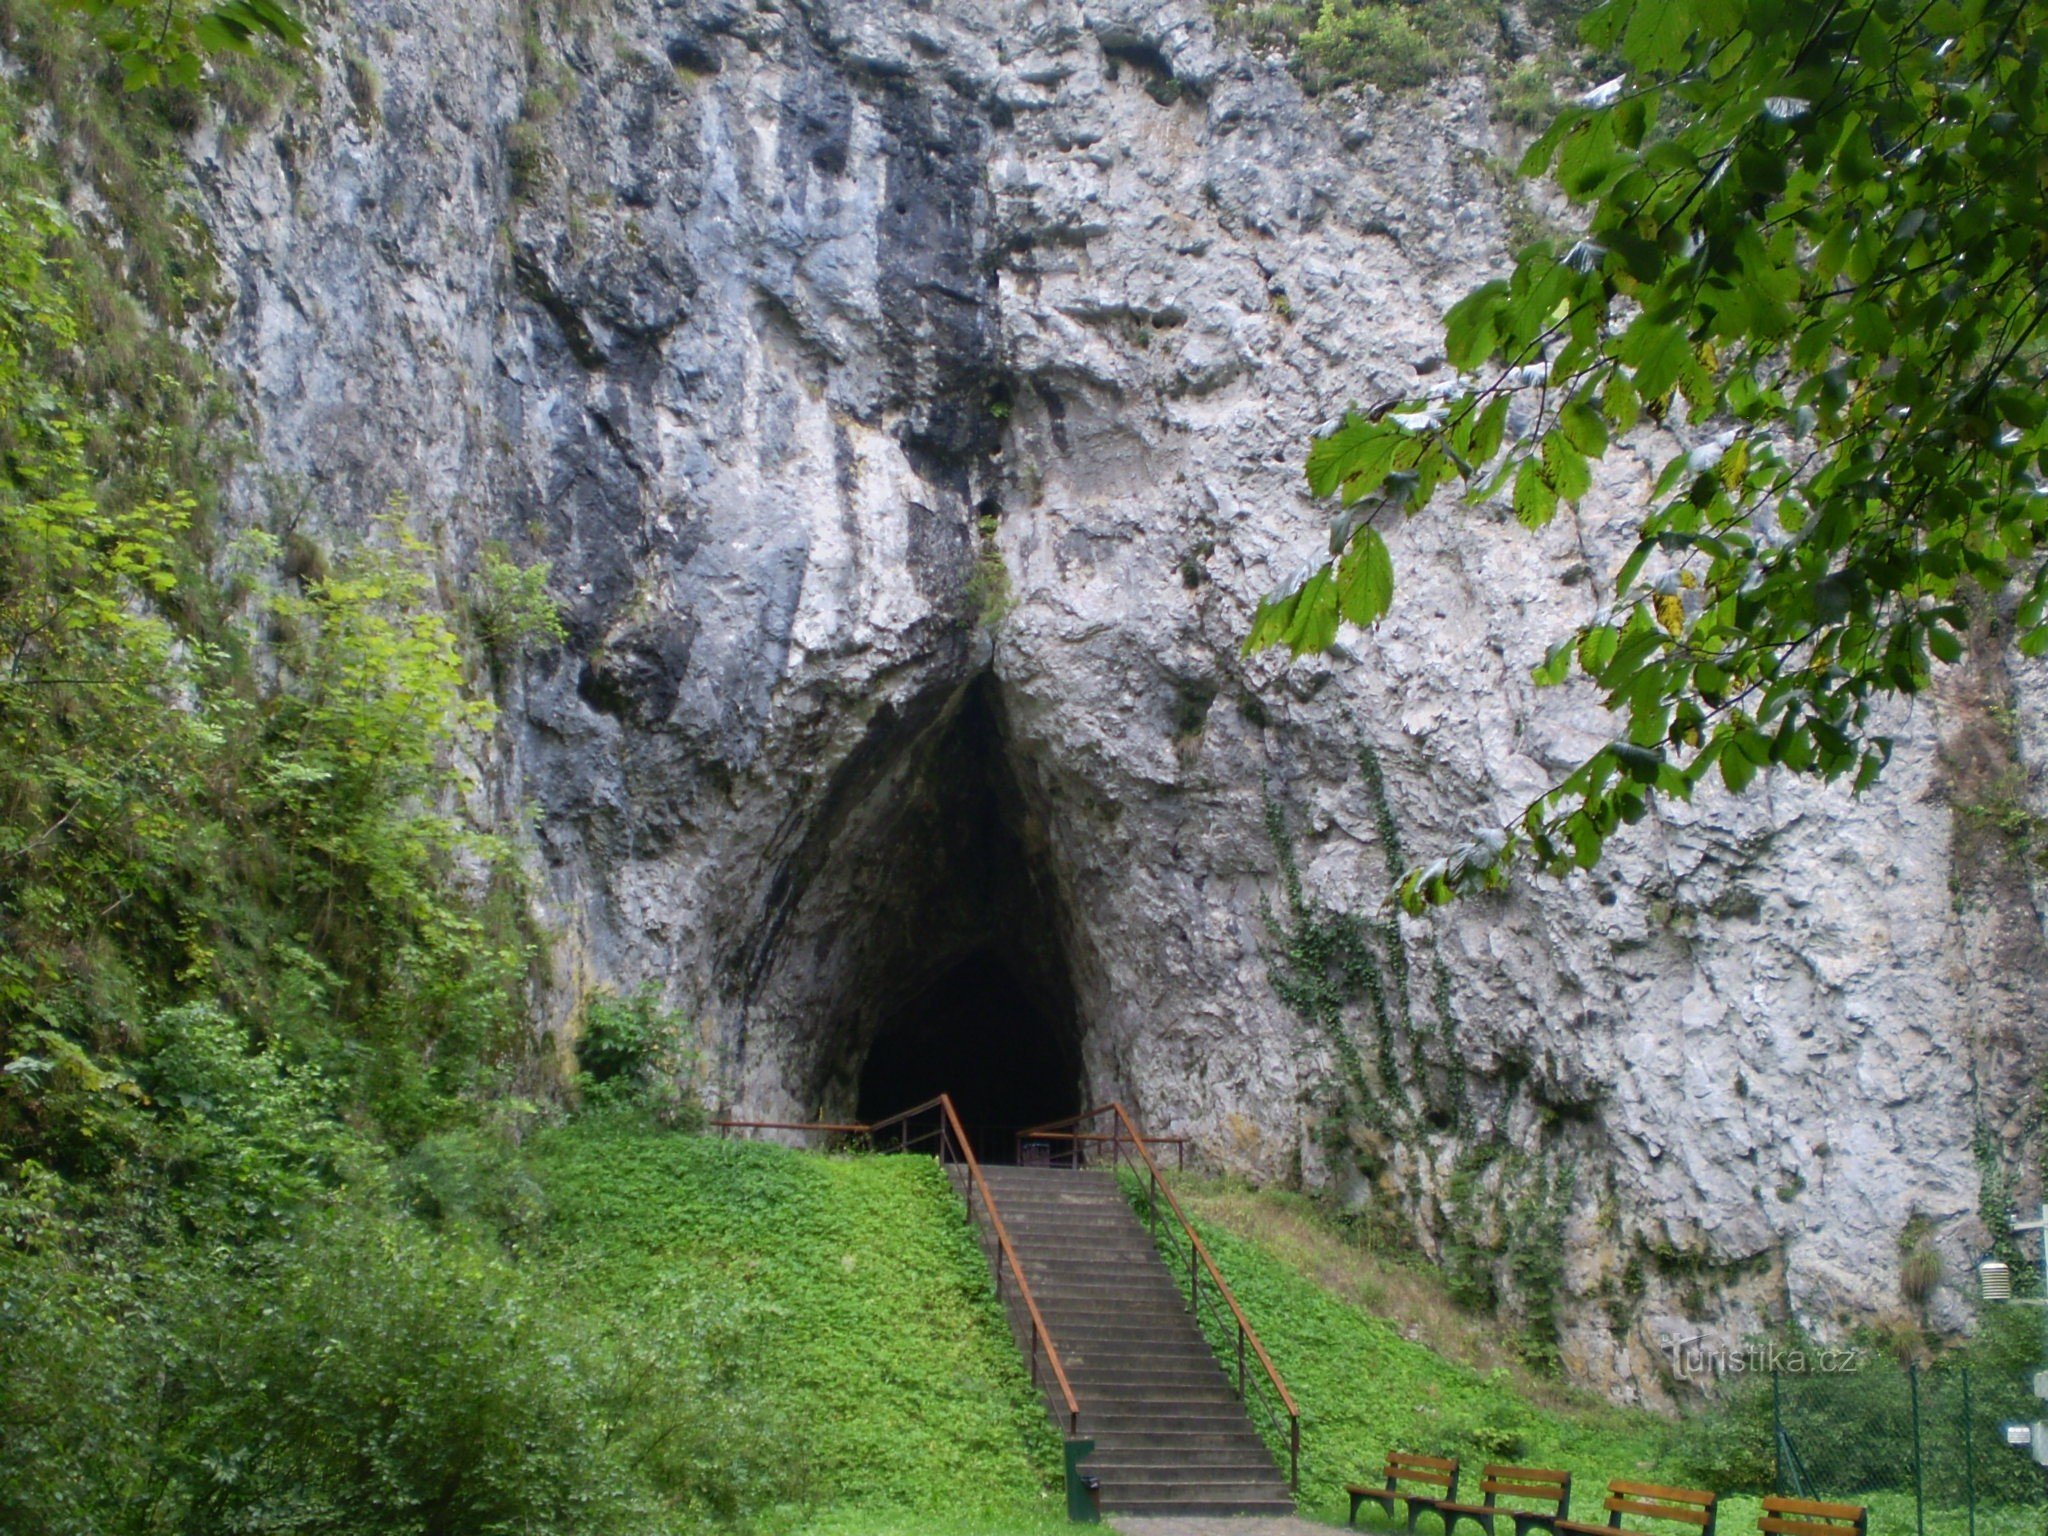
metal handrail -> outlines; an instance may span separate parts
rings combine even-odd
[[[1017,1132],[1015,1136],[1017,1161],[1023,1163],[1022,1150],[1026,1140],[1071,1142],[1075,1144],[1075,1152],[1069,1155],[1078,1157],[1080,1147],[1089,1144],[1114,1144],[1120,1138],[1107,1134],[1087,1134],[1054,1130],[1042,1127]],[[1176,1153],[1177,1171],[1184,1172],[1186,1150],[1190,1139],[1185,1137],[1152,1136],[1144,1139],[1152,1146],[1173,1145]],[[1070,1166],[1081,1166],[1078,1161]]]
[[[969,1210],[971,1216],[973,1194],[978,1193],[997,1241],[995,1277],[998,1300],[1003,1297],[1005,1264],[1012,1276],[1029,1321],[1030,1343],[1028,1367],[1034,1388],[1039,1386],[1038,1352],[1042,1348],[1066,1411],[1069,1437],[1078,1437],[1080,1408],[1053,1339],[1031,1291],[994,1198],[949,1094],[943,1094],[873,1123],[786,1122],[719,1120],[708,1122],[722,1134],[728,1130],[800,1130],[859,1136],[872,1148],[887,1145],[881,1132],[896,1131],[894,1151],[907,1152],[936,1141],[935,1154],[940,1163],[964,1161],[970,1176]],[[938,1113],[933,1127],[912,1134],[912,1121],[936,1109]]]
[[[1247,1345],[1261,1367],[1287,1420],[1290,1457],[1290,1488],[1299,1491],[1300,1413],[1265,1349],[1153,1159],[1147,1141],[1119,1101],[1020,1132],[1019,1139],[1067,1139],[1073,1143],[1073,1167],[1083,1167],[1084,1145],[1110,1143],[1112,1172],[1121,1160],[1141,1161],[1149,1180],[1148,1203],[1150,1224],[1156,1240],[1158,1228],[1158,1197],[1162,1192],[1189,1245],[1189,1306],[1200,1321],[1202,1301],[1200,1275],[1205,1268],[1236,1329],[1238,1394],[1249,1405],[1247,1363]],[[1110,1134],[1081,1134],[1079,1127],[1104,1116],[1112,1116]],[[1127,1143],[1136,1160],[1125,1152]]]
[[[935,1108],[940,1112],[937,1130],[940,1162],[952,1161],[948,1154],[956,1148],[968,1170],[971,1190],[979,1193],[997,1242],[999,1257],[996,1269],[997,1297],[1002,1298],[1002,1264],[1007,1262],[1030,1323],[1029,1369],[1034,1387],[1038,1385],[1037,1353],[1041,1345],[1067,1412],[1069,1437],[1078,1436],[1080,1409],[1049,1329],[1045,1324],[980,1165],[949,1095],[942,1093],[932,1100],[868,1126],[870,1144],[879,1144],[879,1134],[892,1125],[899,1127],[899,1151],[930,1137],[911,1139],[907,1132],[910,1119]]]

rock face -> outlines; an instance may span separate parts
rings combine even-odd
[[[480,765],[501,816],[530,813],[544,909],[559,934],[557,1023],[585,988],[653,982],[703,1026],[712,1098],[762,1116],[848,1115],[895,1084],[863,1079],[871,1047],[955,965],[981,955],[1014,982],[1080,1105],[1122,1096],[1151,1128],[1195,1136],[1213,1163],[1327,1186],[1440,1257],[1464,1291],[1498,1300],[1578,1375],[1624,1395],[1661,1396],[1663,1339],[1741,1334],[1790,1313],[1817,1330],[1900,1311],[1901,1238],[1930,1233],[1951,1277],[1925,1304],[1956,1326],[1984,1168],[2016,1164],[2033,1108],[2044,947],[2024,829],[2048,689],[2016,686],[1994,632],[1942,697],[1902,716],[1891,774],[1863,799],[1783,781],[1646,820],[1591,875],[1516,883],[1421,922],[1381,915],[1389,870],[1513,814],[1607,729],[1595,700],[1530,685],[1529,664],[1592,604],[1656,454],[1617,455],[1598,504],[1536,536],[1496,510],[1443,506],[1395,533],[1400,590],[1389,621],[1313,662],[1239,655],[1252,603],[1324,540],[1298,465],[1316,423],[1433,373],[1436,315],[1508,248],[1496,135],[1476,82],[1417,99],[1309,103],[1282,69],[1233,54],[1193,0],[645,0],[608,7],[360,0],[325,49],[316,95],[250,135],[194,148],[238,301],[219,349],[244,387],[264,471],[240,488],[251,519],[301,504],[330,537],[358,530],[399,495],[459,579],[486,540],[551,563],[573,638],[508,681],[506,726]],[[1555,1243],[1560,1274],[1525,1260]]]

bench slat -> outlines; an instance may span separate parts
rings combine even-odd
[[[1788,1496],[1768,1495],[1762,1500],[1764,1514],[1769,1515],[1787,1514],[1819,1517],[1834,1520],[1863,1521],[1866,1517],[1865,1505],[1825,1502]]]
[[[1387,1465],[1390,1471],[1396,1467],[1420,1467],[1446,1473],[1455,1471],[1459,1465],[1456,1459],[1436,1457],[1400,1452],[1390,1452],[1387,1458]]]
[[[1682,1522],[1704,1528],[1710,1519],[1708,1510],[1633,1499],[1609,1497],[1603,1506],[1614,1513]]]
[[[1633,1482],[1616,1479],[1609,1484],[1610,1494],[1708,1506],[1714,1505],[1718,1496],[1711,1490],[1687,1489]]]
[[[1770,1536],[1847,1536],[1862,1529],[1861,1520],[1833,1522],[1791,1519],[1766,1515],[1759,1518],[1758,1529]]]

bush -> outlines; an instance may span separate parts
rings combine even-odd
[[[1683,1417],[1672,1446],[1674,1473],[1692,1485],[1730,1491],[1767,1491],[1773,1486],[1776,1470],[1776,1453],[1773,1436],[1770,1380],[1765,1374],[1751,1373],[1738,1378],[1712,1403]]]
[[[647,1108],[667,1127],[692,1130],[702,1128],[703,1109],[695,1094],[697,1054],[688,1037],[688,1021],[679,1013],[661,1007],[658,987],[650,982],[624,998],[604,992],[589,999],[575,1053],[579,1071],[584,1081],[584,1102],[593,1106],[632,1104]]]
[[[529,1296],[512,1267],[473,1242],[436,1238],[405,1218],[358,1209],[338,1213],[281,1259],[275,1276],[257,1285],[211,1288],[180,1327],[172,1377],[178,1415],[165,1467],[181,1508],[176,1527],[191,1534],[314,1529],[375,1531],[387,1536],[462,1536],[513,1531],[588,1536],[626,1528],[650,1503],[609,1417],[605,1383],[571,1324],[552,1317],[544,1297]]]
[[[509,1240],[538,1233],[550,1212],[544,1192],[502,1133],[469,1127],[427,1138],[395,1166],[395,1183],[400,1196],[416,1215],[440,1225],[472,1228]]]
[[[368,1154],[366,1145],[336,1118],[327,1083],[310,1067],[291,1068],[278,1047],[252,1049],[248,1030],[211,1004],[194,1004],[161,1012],[148,1032],[159,1044],[140,1075],[159,1107],[162,1136],[161,1163],[170,1185],[170,1203],[190,1234],[246,1240],[273,1235],[296,1213],[328,1196],[340,1183],[347,1168]]]

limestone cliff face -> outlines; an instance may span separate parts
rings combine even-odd
[[[1645,821],[1590,875],[1515,885],[1418,922],[1381,916],[1388,868],[1511,815],[1606,730],[1594,700],[1530,685],[1528,667],[1589,605],[1655,461],[1618,455],[1600,505],[1535,537],[1495,510],[1442,507],[1395,534],[1400,589],[1391,619],[1314,662],[1238,653],[1252,603],[1325,538],[1298,467],[1315,424],[1434,372],[1434,317],[1507,249],[1495,134],[1476,83],[1417,99],[1308,103],[1283,71],[1233,54],[1184,0],[625,0],[617,6],[358,0],[324,47],[318,97],[248,138],[194,149],[238,299],[220,353],[244,386],[263,469],[241,488],[247,516],[277,517],[281,485],[330,529],[357,528],[399,494],[459,574],[486,539],[552,563],[573,640],[525,664],[480,781],[503,817],[532,806],[536,870],[560,942],[560,1014],[581,988],[655,980],[704,1027],[720,1104],[771,1115],[852,1113],[875,1032],[963,954],[997,952],[1095,1100],[1121,1095],[1154,1127],[1198,1136],[1213,1162],[1334,1186],[1541,1325],[1542,1302],[1505,1262],[1519,1235],[1562,1238],[1564,1360],[1614,1391],[1659,1395],[1658,1339],[1743,1331],[1789,1310],[1819,1329],[1898,1310],[1899,1235],[1925,1217],[1958,1278],[1974,1238],[1982,1149],[2012,1159],[2031,1108],[2044,943],[2027,860],[1951,800],[2024,806],[2048,690],[2015,686],[1995,642],[1944,697],[1901,716],[1893,771],[1863,800],[1783,781]],[[1322,984],[1336,1019],[1288,1005],[1290,930],[1348,911]]]

